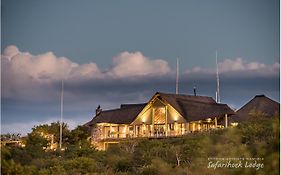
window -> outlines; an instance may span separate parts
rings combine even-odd
[[[163,107],[159,107],[161,108],[155,108],[154,115],[154,124],[165,124],[165,108]]]

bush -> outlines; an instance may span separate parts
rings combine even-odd
[[[132,171],[132,167],[133,165],[131,161],[132,160],[130,160],[127,158],[122,158],[116,162],[114,169],[116,172],[125,172]]]
[[[92,173],[96,172],[97,166],[96,161],[94,159],[85,157],[80,157],[69,160],[65,160],[67,161],[63,162],[63,167],[67,172],[67,174],[81,174]]]

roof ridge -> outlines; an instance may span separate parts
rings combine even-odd
[[[263,94],[261,95],[256,95],[253,99],[257,98],[261,98],[262,97],[273,102],[278,103],[280,104],[281,103],[270,98]]]
[[[260,97],[267,97],[263,94],[259,94],[261,95],[257,95],[253,98]]]
[[[193,100],[186,99],[182,99],[179,101],[177,99],[177,102],[183,101],[192,102],[196,103],[200,103],[203,104],[201,103],[205,104],[218,105],[229,105],[225,103],[210,102],[201,101]]]
[[[124,108],[137,107],[147,105],[147,103],[128,103],[126,104],[120,104],[120,108]]]
[[[122,103],[124,104],[120,104],[123,105],[143,105],[148,103]]]
[[[158,94],[169,95],[181,96],[194,97],[199,97],[212,98],[212,97],[199,95],[194,96],[196,95],[182,94],[175,94],[171,93],[157,92]]]
[[[105,110],[100,111],[103,112],[112,112],[120,110],[127,110],[133,108],[138,108],[136,107],[130,107],[132,108],[128,107],[130,108],[117,108]]]

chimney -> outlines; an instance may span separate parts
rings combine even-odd
[[[193,91],[194,89],[194,96],[196,96],[196,88],[195,85]]]
[[[99,104],[98,107],[96,109],[96,116],[100,114],[102,111],[101,107],[100,106]]]

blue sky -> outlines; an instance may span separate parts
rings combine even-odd
[[[121,103],[130,103],[145,102],[157,91],[174,92],[175,59],[180,57],[180,93],[191,93],[194,85],[198,88],[199,93],[203,95],[214,96],[215,86],[215,50],[218,50],[220,66],[222,101],[238,109],[255,95],[263,93],[275,100],[279,101],[279,37],[279,6],[279,0],[226,0],[150,1],[95,1],[85,0],[81,1],[67,0],[56,1],[30,0],[21,1],[13,0],[2,0],[1,17],[2,109],[2,132],[28,132],[34,124],[53,121],[59,118],[59,100],[61,67],[62,61],[66,66],[66,117],[73,126],[87,121],[91,119],[95,107],[99,104],[105,108],[117,107]],[[16,126],[19,130],[10,130]]]
[[[182,58],[181,65],[186,68],[198,65],[205,67],[214,66],[214,50],[219,49],[220,59],[242,57],[246,60],[273,64],[279,57],[279,1],[275,0],[268,1],[264,0],[210,0],[199,1],[194,0],[182,1],[95,1],[85,0],[81,2],[76,0],[64,1],[57,1],[53,0],[45,1],[27,0],[23,1],[13,0],[2,0],[2,49],[11,44],[17,45],[22,50],[37,54],[51,51],[60,56],[64,56],[80,63],[95,62],[100,66],[105,68],[111,65],[111,57],[123,51],[140,51],[153,58],[163,58],[174,66],[176,57]]]

